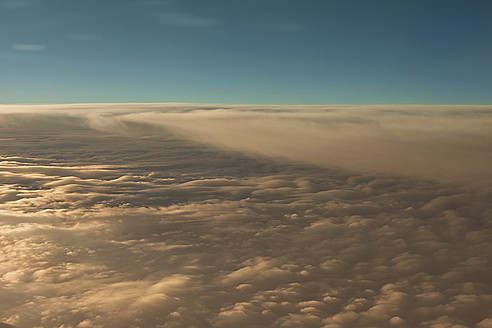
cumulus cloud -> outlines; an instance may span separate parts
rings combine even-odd
[[[3,106],[0,118],[1,157],[0,162],[0,322],[21,327],[374,327],[488,327],[491,321],[492,295],[492,236],[489,171],[479,163],[487,159],[489,108],[401,108],[395,113],[386,108],[350,108],[328,107],[304,108],[241,106],[174,104],[89,104],[44,106]],[[432,175],[395,158],[412,149],[435,169],[442,165],[443,174]],[[463,155],[466,149],[478,163],[463,159],[445,164],[434,152],[449,160],[453,151]],[[458,168],[477,169],[476,173],[455,180],[451,173]],[[350,157],[342,149],[352,150]]]

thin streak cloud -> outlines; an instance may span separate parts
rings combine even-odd
[[[28,7],[31,4],[27,1],[23,0],[3,0],[1,1],[0,2],[0,8],[11,9],[15,9]]]
[[[186,13],[174,12],[165,12],[167,13],[162,13],[158,15],[159,20],[162,24],[171,26],[184,27],[209,27],[214,26],[219,24],[219,21],[211,18]]]
[[[12,47],[13,50],[16,51],[37,52],[41,52],[46,51],[46,45],[42,44],[13,44]]]
[[[79,41],[98,41],[102,40],[102,35],[98,34],[78,33],[80,34],[69,34],[68,37],[70,40]]]

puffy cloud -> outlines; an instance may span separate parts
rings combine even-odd
[[[488,121],[488,108],[468,111],[423,108],[395,113],[368,108],[341,113],[339,108],[317,108],[301,113],[291,108],[261,110],[242,105],[229,111],[200,109],[199,105],[106,104],[2,108],[0,119],[2,150],[0,161],[0,321],[20,327],[288,327],[489,327],[492,304],[492,231],[489,181],[469,174],[463,180],[453,179],[449,168],[434,181],[420,170],[396,168],[389,174],[380,172],[401,162],[386,154],[394,146],[378,148],[387,161],[379,169],[373,164],[385,162],[365,150],[348,157],[341,152],[330,167],[313,136],[330,143],[331,136],[353,150],[392,134],[401,154],[416,146],[428,165],[442,165],[431,150],[463,137],[455,146],[458,152],[466,150],[487,161],[485,142],[489,136],[478,119]],[[433,136],[429,122],[438,118],[437,112],[445,116],[442,123],[452,130],[437,127]],[[295,152],[320,152],[321,159],[305,160]],[[247,140],[239,124],[249,124],[254,134]],[[405,131],[421,129],[422,134],[416,139]],[[472,165],[472,160],[459,160],[449,165]],[[307,126],[305,141],[293,142]],[[491,173],[477,163],[477,175]],[[446,159],[453,147],[438,153]],[[419,139],[434,136],[427,146]],[[349,161],[364,158],[368,159],[355,164]],[[272,136],[265,135],[270,123]],[[468,124],[477,124],[475,133]]]
[[[16,328],[13,326],[8,324],[2,323],[0,323],[0,328]]]

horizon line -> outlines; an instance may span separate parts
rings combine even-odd
[[[209,102],[161,101],[156,102],[76,102],[44,103],[0,103],[0,106],[47,106],[54,105],[58,106],[69,105],[160,105],[158,104],[167,105],[205,105],[240,106],[280,106],[284,107],[301,106],[311,107],[330,106],[450,106],[454,107],[469,106],[476,106],[485,107],[492,106],[492,103],[488,104],[475,104],[471,103],[457,104],[435,103],[431,104],[421,103],[345,103],[331,103],[309,104],[286,104],[264,103],[231,103]]]

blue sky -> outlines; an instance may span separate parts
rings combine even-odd
[[[322,0],[161,0],[0,0],[0,103],[143,102],[177,101],[219,103],[308,104],[370,104],[379,103],[442,104],[492,104],[492,0],[371,0]]]

